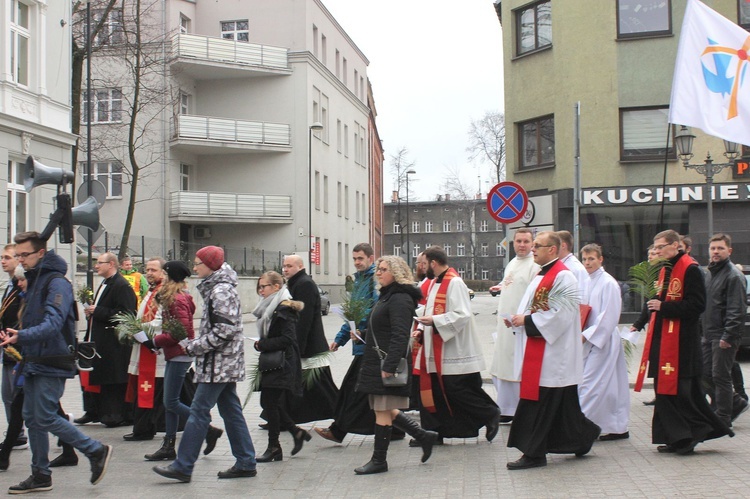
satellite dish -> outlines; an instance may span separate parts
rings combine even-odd
[[[99,210],[105,204],[107,193],[106,187],[104,185],[101,181],[94,179],[91,183],[91,192],[88,191],[88,182],[83,182],[79,187],[77,194],[77,199],[81,199],[86,200],[90,195],[96,200]]]

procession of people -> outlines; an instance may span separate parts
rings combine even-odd
[[[267,271],[257,279],[258,304],[252,314],[258,331],[246,334],[236,274],[219,246],[206,246],[195,252],[191,272],[185,262],[148,258],[144,278],[129,265],[124,278],[114,253],[102,253],[95,264],[102,281],[83,308],[84,337],[97,348],[92,370],[79,372],[85,413],[72,424],[60,405],[66,380],[76,374],[78,308],[64,262],[36,232],[19,233],[3,253],[3,268],[10,277],[3,301],[0,345],[4,348],[3,395],[9,426],[0,454],[0,471],[8,470],[10,449],[31,446],[31,476],[8,490],[12,494],[52,490],[52,466],[77,466],[76,448],[91,460],[91,484],[99,484],[107,470],[114,446],[87,437],[79,428],[99,421],[107,427],[134,425],[124,441],[151,440],[163,427],[166,431],[161,447],[143,459],[171,463],[152,467],[156,475],[189,484],[201,451],[209,455],[225,433],[236,462],[217,474],[219,480],[256,477],[259,463],[283,462],[281,431],[292,434],[290,457],[300,453],[313,434],[297,425],[312,422],[319,436],[340,445],[349,433],[372,435],[372,459],[354,470],[356,476],[388,472],[387,454],[391,441],[411,435],[410,446],[421,447],[423,464],[446,439],[478,437],[482,427],[486,441],[493,442],[503,424],[511,425],[506,444],[522,454],[505,465],[509,471],[546,467],[548,453],[586,455],[596,442],[630,439],[630,390],[625,354],[619,325],[623,299],[618,283],[604,268],[606,248],[592,242],[574,254],[571,233],[517,229],[512,240],[515,256],[504,270],[490,372],[495,385],[483,383],[484,357],[467,287],[442,247],[430,246],[417,256],[419,283],[406,261],[396,255],[376,257],[370,243],[358,243],[352,253],[355,269],[347,299],[360,305],[362,315],[344,323],[329,345],[322,325],[318,289],[299,255],[286,255],[281,273]],[[749,407],[745,399],[732,388],[733,369],[745,319],[745,279],[730,260],[732,239],[725,233],[710,237],[710,261],[705,272],[681,246],[682,237],[672,229],[656,233],[648,258],[658,273],[635,330],[645,326],[643,354],[635,387],[639,391],[646,376],[653,378],[655,397],[651,440],[659,453],[690,454],[705,440],[734,435],[731,422]],[[236,386],[246,378],[245,339],[258,353],[254,382],[269,435],[265,452],[257,456]],[[353,360],[339,388],[332,379],[329,356],[351,340]],[[124,314],[130,314],[142,330],[123,343],[117,332]],[[196,308],[187,282],[192,273],[198,278],[197,291],[203,302],[199,327],[192,328]],[[49,462],[49,432],[58,437],[65,450],[58,463]],[[212,424],[211,409],[217,405],[224,429]],[[179,397],[186,384],[193,390],[187,403]]]

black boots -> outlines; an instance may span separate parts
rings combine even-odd
[[[146,461],[176,460],[176,453],[175,449],[176,437],[174,436],[170,437],[166,435],[163,440],[162,445],[155,453],[145,455],[144,457]]]
[[[265,452],[261,455],[256,457],[256,462],[261,463],[269,462],[282,461],[283,459],[283,454],[278,438],[278,434],[271,434],[269,431],[269,437],[268,446]]]
[[[312,437],[311,437],[310,433],[305,430],[298,427],[296,427],[290,431],[294,441],[294,446],[291,452],[292,456],[296,455],[302,448],[305,441],[310,441]]]
[[[50,462],[49,467],[52,468],[59,467],[76,466],[78,463],[78,457],[72,445],[62,442],[62,453]]]
[[[393,421],[393,426],[404,431],[420,443],[423,451],[421,462],[424,463],[431,457],[433,446],[438,439],[438,435],[436,432],[425,430],[415,421],[404,414],[403,412],[399,411],[398,415]]]
[[[357,475],[363,475],[379,473],[388,471],[388,466],[386,461],[387,453],[390,441],[392,430],[392,426],[383,426],[375,424],[375,433],[373,454],[371,460],[363,466],[359,467],[354,470]]]

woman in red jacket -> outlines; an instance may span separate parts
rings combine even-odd
[[[165,416],[166,434],[161,448],[154,453],[145,456],[146,461],[172,460],[176,458],[175,446],[176,434],[180,417],[187,419],[191,409],[180,401],[180,394],[186,373],[192,364],[192,358],[184,354],[178,342],[166,330],[153,338],[153,348],[161,348],[167,362],[164,377],[163,399],[166,412]],[[189,339],[194,339],[193,316],[196,308],[192,298],[188,292],[185,280],[192,273],[182,261],[168,261],[164,268],[168,278],[156,296],[156,300],[162,311],[163,324],[171,318],[176,319],[184,326]]]

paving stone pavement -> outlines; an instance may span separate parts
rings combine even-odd
[[[159,448],[161,434],[149,442],[124,442],[121,437],[131,428],[107,429],[97,423],[81,427],[85,433],[115,447],[108,474],[98,486],[89,485],[89,464],[83,455],[78,466],[53,470],[53,491],[46,496],[122,498],[155,496],[182,497],[207,497],[213,494],[223,497],[316,498],[396,497],[433,498],[451,497],[740,497],[749,495],[750,475],[750,411],[734,422],[735,437],[709,441],[698,446],[693,456],[659,455],[650,441],[651,407],[642,405],[654,395],[649,387],[641,393],[632,393],[630,439],[610,442],[597,442],[588,456],[581,458],[565,455],[549,455],[546,468],[509,472],[506,463],[519,457],[519,451],[505,447],[510,426],[502,426],[494,442],[488,444],[481,429],[479,438],[446,440],[446,445],[437,447],[428,463],[420,464],[421,449],[408,448],[406,440],[392,443],[388,453],[389,473],[357,477],[352,470],[370,460],[373,438],[349,434],[341,446],[326,441],[315,434],[298,455],[291,458],[292,438],[286,433],[281,438],[285,454],[283,462],[258,464],[258,476],[250,479],[217,480],[216,473],[235,463],[226,437],[222,437],[213,453],[198,460],[191,484],[183,484],[164,479],[151,471],[153,464],[143,460],[143,455]],[[29,473],[30,450],[12,452],[10,470],[0,474],[0,487],[8,487],[26,478]],[[259,398],[256,393],[246,407],[245,414],[257,452],[262,453],[266,446],[266,433],[259,428]],[[477,299],[474,307],[483,311],[476,316],[488,358],[492,356],[491,321],[496,320],[481,308],[481,300]],[[76,380],[69,380],[63,402],[65,409],[81,416],[81,396]],[[348,345],[333,356],[332,371],[337,382],[343,377],[351,359]],[[333,315],[324,318],[328,338],[334,337],[341,320]],[[748,355],[744,355],[743,363],[746,379],[750,380]],[[252,364],[254,351],[247,343],[246,360]],[[248,322],[245,335],[255,336],[255,325]],[[485,389],[495,398],[492,383],[485,383]],[[51,459],[59,452],[52,438]],[[221,419],[214,410],[214,423],[223,427]],[[243,383],[238,390],[244,394],[248,388]],[[330,420],[314,424],[325,427]],[[300,425],[311,431],[313,424]]]

